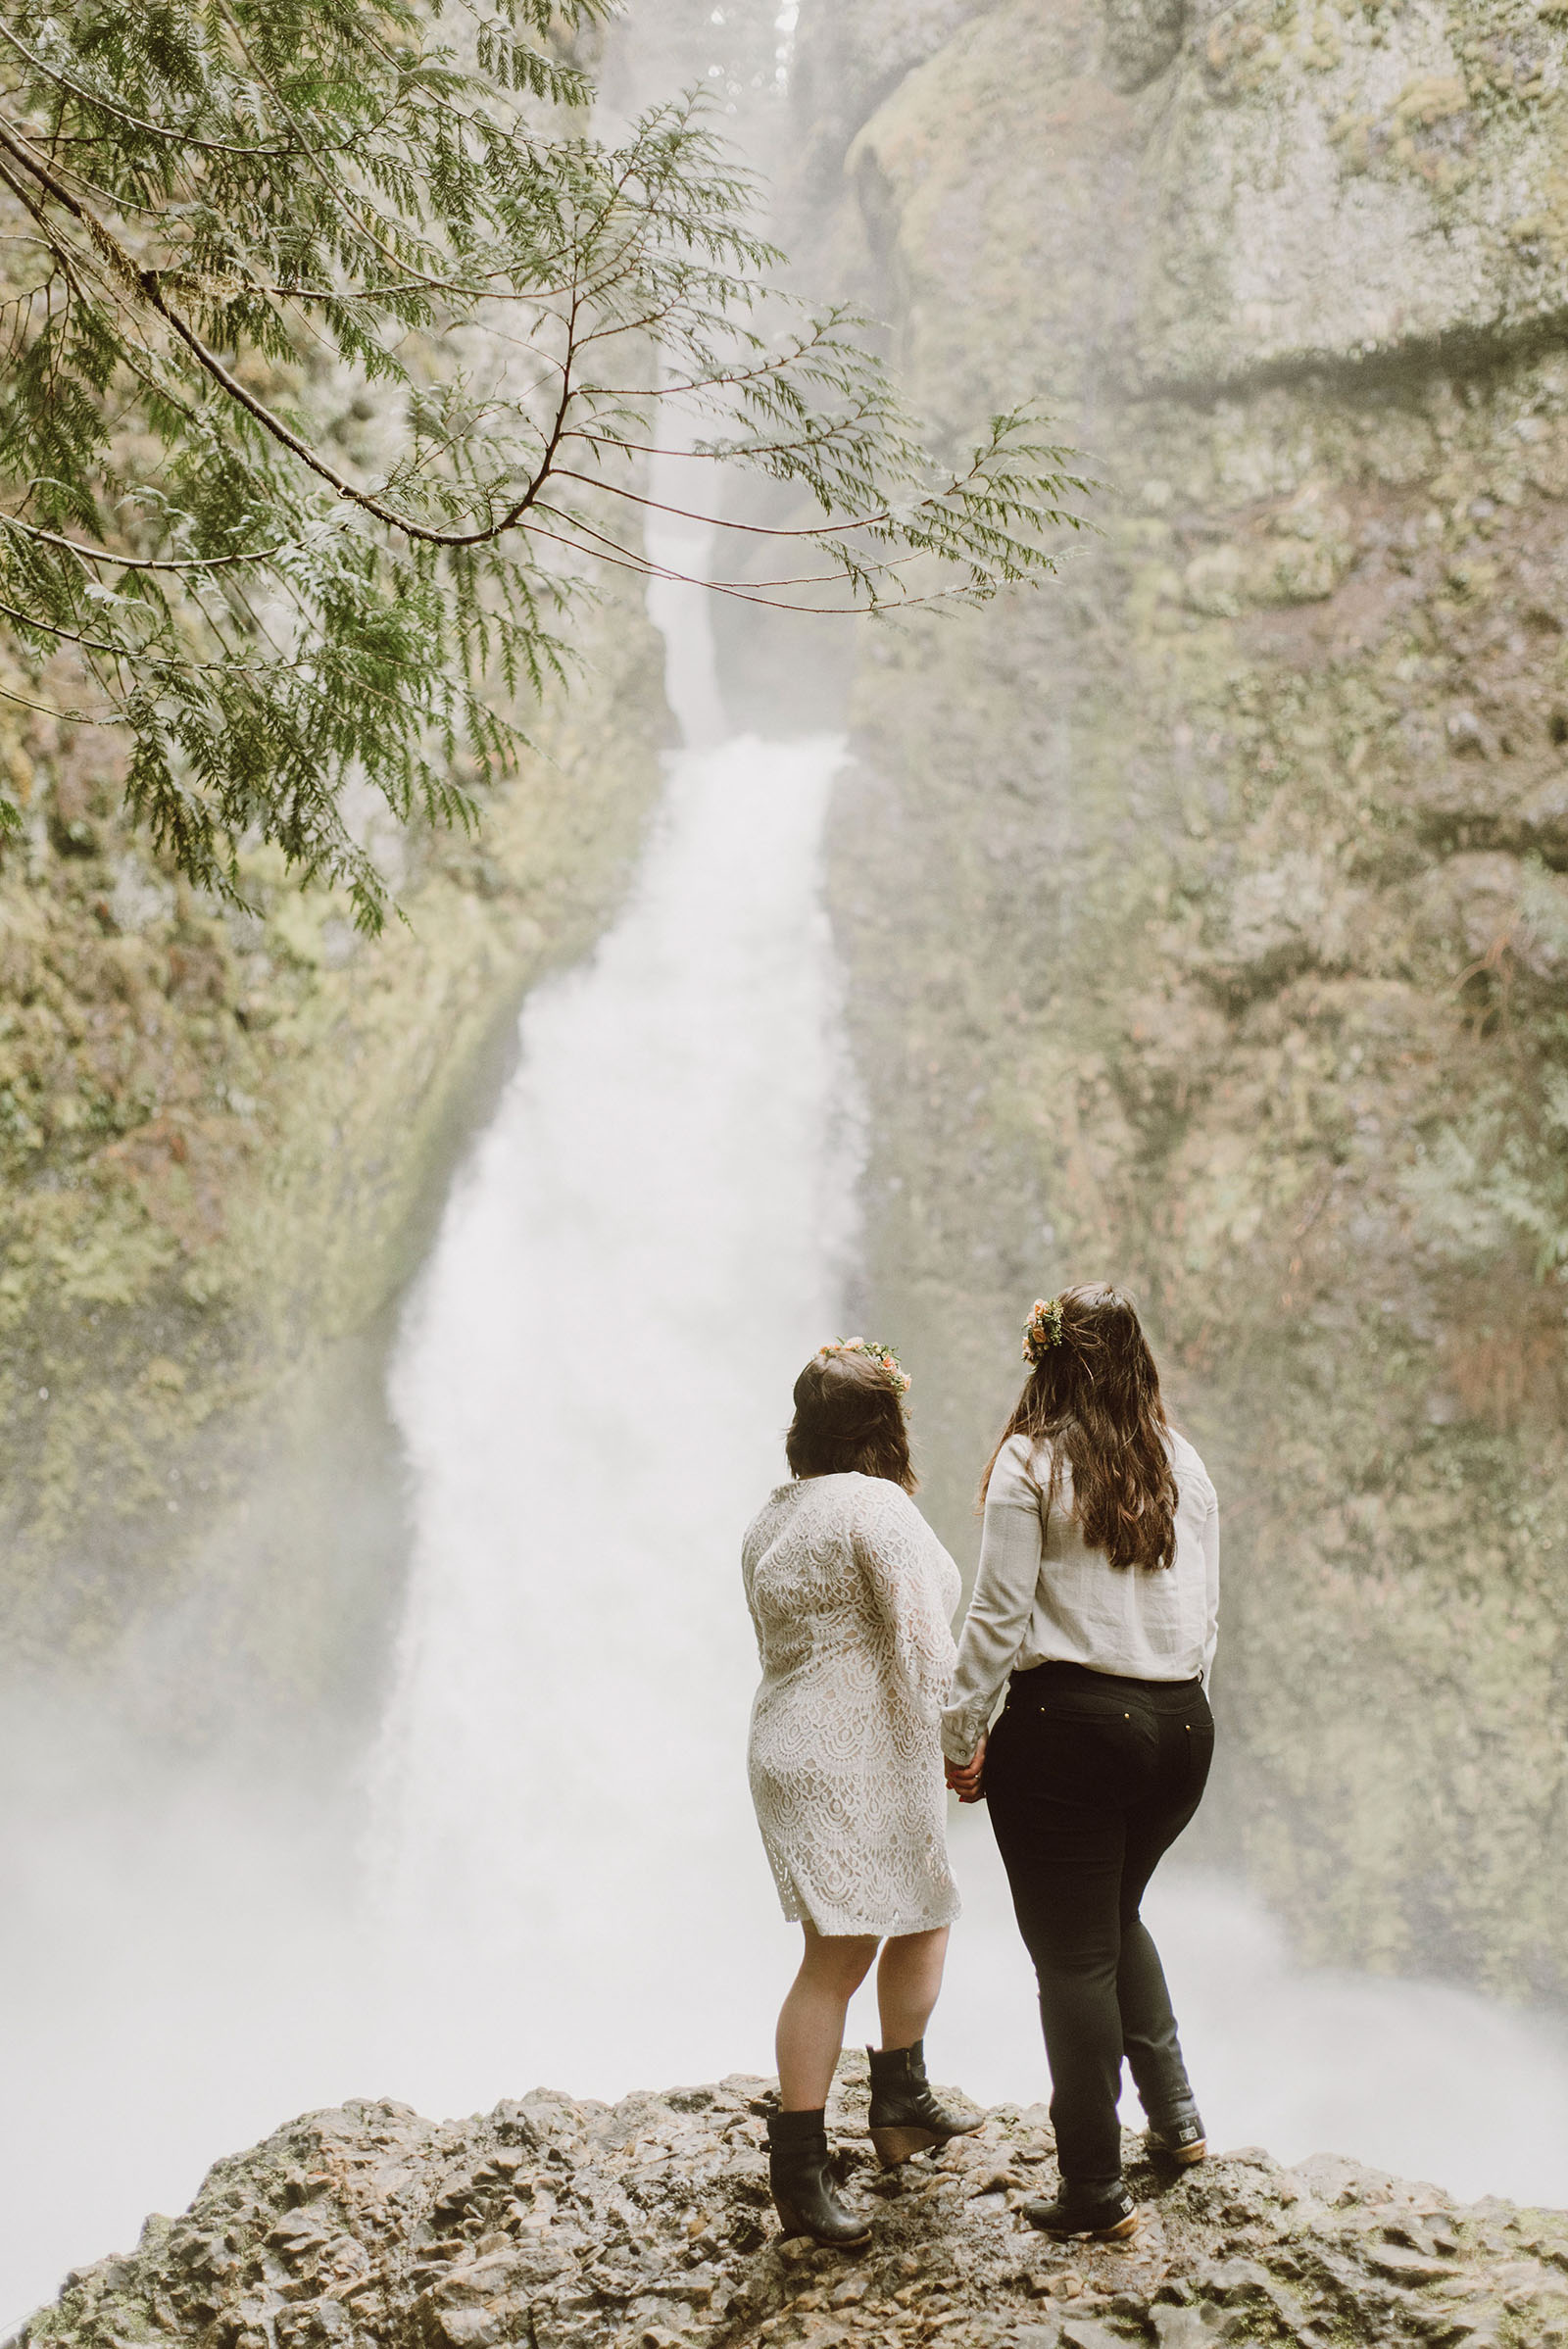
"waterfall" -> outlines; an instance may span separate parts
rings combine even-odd
[[[820,836],[840,742],[722,740],[702,591],[662,582],[653,600],[669,647],[669,688],[689,746],[670,759],[666,801],[630,904],[589,963],[529,997],[514,1080],[454,1193],[399,1345],[391,1391],[414,1475],[416,1538],[412,1584],[378,1769],[374,1867],[391,1958],[383,1990],[399,2023],[400,2092],[444,2105],[518,2091],[540,2080],[592,2091],[766,2064],[784,1947],[745,1786],[744,1742],[756,1656],[737,1580],[739,1532],[782,1471],[780,1432],[799,1366],[837,1325],[852,1228],[856,1145],[834,959],[820,894]],[[662,535],[658,560],[690,568],[702,545]]]
[[[0,2331],[56,2289],[67,2264],[129,2246],[148,2208],[182,2209],[209,2163],[301,2111],[355,2094],[397,2094],[435,2114],[485,2106],[541,2082],[606,2096],[771,2065],[771,2024],[793,1961],[747,1800],[743,1740],[756,1665],[737,1576],[740,1532],[783,1467],[780,1435],[795,1371],[841,1315],[859,1149],[821,884],[821,828],[842,744],[724,739],[701,595],[664,582],[654,596],[685,737],[633,896],[595,956],[528,998],[515,1075],[452,1192],[435,1248],[406,1310],[391,1384],[409,1456],[416,1544],[395,1674],[372,1777],[365,1909],[329,1787],[303,1813],[266,1772],[197,1774],[127,1739],[105,1701],[14,1705],[0,1728],[0,1802],[8,1821],[0,2003],[24,2021],[3,2055],[8,2130],[0,2156]],[[1263,2143],[1286,2161],[1330,2148],[1465,2192],[1568,2204],[1568,2054],[1561,2018],[1516,2012],[1461,1989],[1296,1968],[1257,1901],[1235,1883],[1164,1868],[1150,1901],[1213,2140]],[[1028,1971],[983,1812],[954,1817],[953,1857],[965,1903],[930,2040],[935,2074],[988,2100],[1041,2098],[1047,2085]],[[663,539],[656,551],[689,572],[702,548]],[[862,1992],[851,2035],[872,2029]]]

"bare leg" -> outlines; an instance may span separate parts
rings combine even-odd
[[[806,1924],[803,1963],[780,2011],[775,2041],[782,2111],[817,2111],[825,2105],[842,2044],[848,2003],[875,1961],[878,1943],[875,1935],[824,1936]]]
[[[908,2048],[921,2039],[940,1991],[950,1928],[944,1928],[892,1937],[884,1943],[877,1975],[877,1993],[883,2049]]]

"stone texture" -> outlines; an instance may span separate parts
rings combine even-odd
[[[1056,585],[963,617],[867,633],[853,695],[858,763],[839,802],[830,883],[870,1114],[868,1292],[856,1316],[894,1335],[909,1367],[926,1501],[956,1555],[973,1556],[972,1485],[1014,1389],[1026,1304],[1067,1280],[1119,1276],[1143,1295],[1178,1408],[1216,1475],[1226,1508],[1227,1594],[1217,1686],[1222,1770],[1199,1835],[1248,1864],[1312,1954],[1556,1996],[1568,1986],[1568,1865],[1557,1822],[1568,1787],[1568,1355],[1565,1351],[1568,838],[1568,371],[1552,339],[1563,303],[1564,21],[1512,0],[1343,9],[1289,0],[1191,9],[1164,65],[1174,16],[1080,0],[1004,0],[908,72],[855,135],[828,249],[860,245],[915,399],[955,433],[1005,401],[1043,394],[1102,483]]]
[[[749,2078],[603,2105],[539,2091],[468,2121],[431,2124],[398,2103],[357,2102],[295,2122],[250,2152],[217,2163],[186,2215],[149,2219],[136,2251],[72,2273],[58,2301],[25,2323],[9,2349],[127,2349],[130,2343],[183,2342],[207,2349],[739,2349],[754,2343],[963,2349],[1211,2349],[1224,2342],[1431,2344],[1494,2341],[1499,2349],[1538,2349],[1568,2340],[1568,2214],[1455,2206],[1440,2193],[1330,2159],[1286,2172],[1252,2148],[1171,2178],[1126,2147],[1144,2223],[1130,2245],[1056,2245],[1020,2220],[1015,2205],[1056,2181],[1051,2141],[1036,2113],[997,2107],[979,2133],[888,2177],[877,2171],[864,2131],[864,2061],[844,2063],[832,2114],[848,2196],[874,2215],[871,2247],[850,2256],[780,2238],[767,2194],[764,2135],[768,2083]]]
[[[1527,0],[1427,0],[1403,9],[1279,6],[1275,0],[1243,0],[1240,6],[1199,10],[1149,122],[1139,177],[1148,234],[1137,269],[1139,368],[1149,382],[1206,384],[1314,363],[1337,366],[1438,344],[1487,343],[1560,319],[1568,297],[1568,216],[1562,212],[1565,104],[1562,26]]]
[[[849,9],[836,0],[802,0],[790,77],[792,110],[806,142],[806,170],[812,174],[836,170],[853,135],[875,108],[912,69],[939,53],[962,26],[994,4],[996,0],[864,0]]]

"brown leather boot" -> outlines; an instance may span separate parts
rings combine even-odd
[[[884,2170],[899,2166],[915,2153],[941,2145],[980,2127],[983,2115],[964,2115],[941,2106],[930,2087],[925,2071],[922,2039],[906,2048],[890,2050],[867,2049],[871,2082],[869,2129],[875,2148]]]

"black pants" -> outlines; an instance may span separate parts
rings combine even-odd
[[[1021,1933],[1035,1965],[1053,2091],[1051,2111],[1063,2181],[1089,2193],[1113,2183],[1122,2174],[1117,2107],[1124,2057],[1148,2116],[1156,2125],[1174,2118],[1193,2102],[1159,1955],[1139,1912],[1144,1891],[1160,1857],[1190,1822],[1200,1802],[1213,1751],[1213,1720],[1200,1683],[1152,1683],[1102,1675],[1072,1664],[1049,1664],[1013,1676],[1007,1701],[989,1742],[983,1784]]]

